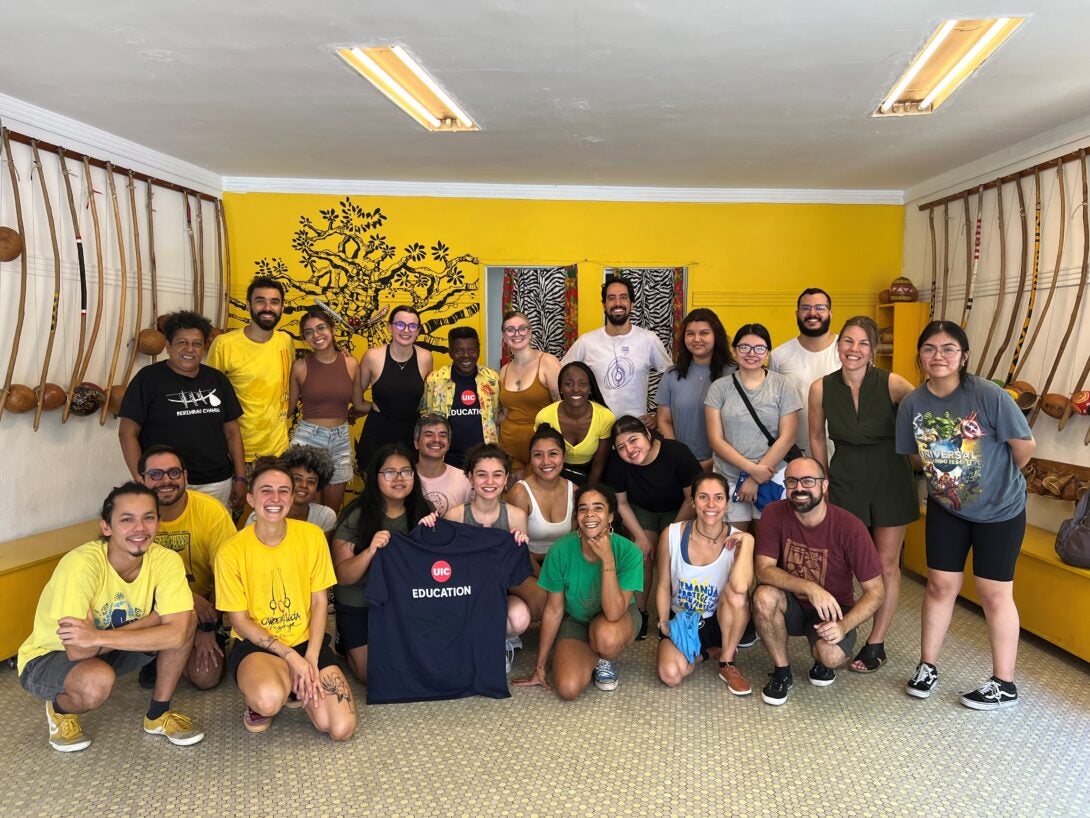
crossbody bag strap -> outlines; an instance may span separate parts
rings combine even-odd
[[[758,427],[765,436],[770,446],[776,442],[776,438],[771,435],[759,418],[754,408],[748,398],[745,391],[738,380],[735,374],[731,375],[735,387],[744,404]]]

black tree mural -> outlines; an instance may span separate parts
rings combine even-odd
[[[447,352],[446,333],[440,330],[474,315],[480,308],[478,258],[470,254],[453,255],[450,247],[438,239],[429,247],[415,241],[400,249],[388,241],[382,230],[388,216],[378,208],[367,210],[346,196],[335,208],[319,210],[317,220],[303,214],[291,243],[306,274],[292,275],[282,257],[257,259],[254,272],[280,281],[286,289],[285,314],[300,313],[319,299],[344,319],[345,324],[336,324],[337,342],[350,344],[355,335],[363,338],[369,348],[390,341],[385,314],[395,305],[410,304],[419,312],[423,326],[419,344],[436,352]],[[231,298],[236,317],[248,321],[246,305],[241,299]],[[297,319],[284,321],[280,327],[298,336]]]

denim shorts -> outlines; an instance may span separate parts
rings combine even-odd
[[[292,445],[309,445],[328,451],[333,461],[334,471],[330,483],[334,484],[347,483],[354,474],[350,431],[348,423],[335,427],[325,427],[305,421],[300,421],[295,428]]]

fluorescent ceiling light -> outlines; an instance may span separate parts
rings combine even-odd
[[[391,47],[349,47],[336,49],[337,55],[370,82],[399,107],[428,130],[439,132],[476,131],[481,129],[474,121],[428,73],[399,44]]]
[[[932,113],[1026,20],[1020,16],[991,19],[946,20],[938,27],[872,116],[900,116]]]

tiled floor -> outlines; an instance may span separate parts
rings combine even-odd
[[[21,691],[14,670],[0,670],[0,718],[8,746],[0,762],[0,815],[5,816],[494,816],[915,816],[1090,816],[1090,666],[1034,639],[1024,638],[1019,663],[1020,706],[1000,712],[975,712],[958,705],[957,692],[979,685],[990,673],[984,622],[976,608],[959,605],[940,667],[941,687],[927,702],[908,698],[902,689],[917,660],[921,584],[909,578],[902,586],[902,608],[887,640],[890,663],[870,677],[843,672],[828,689],[809,686],[804,639],[791,640],[796,684],[783,708],[730,696],[709,664],[676,691],[664,688],[654,676],[655,638],[631,647],[620,661],[621,687],[611,694],[590,689],[577,701],[568,704],[539,689],[515,689],[508,700],[472,699],[366,708],[355,738],[338,746],[313,731],[302,711],[284,711],[265,735],[247,735],[241,724],[242,700],[232,682],[205,694],[183,686],[174,702],[199,720],[209,736],[197,747],[177,748],[142,732],[140,719],[148,696],[127,676],[105,708],[84,719],[95,743],[85,752],[63,755],[48,748],[43,705]],[[742,652],[738,664],[759,689],[770,666],[760,645]],[[515,664],[516,676],[533,666],[534,634]]]

